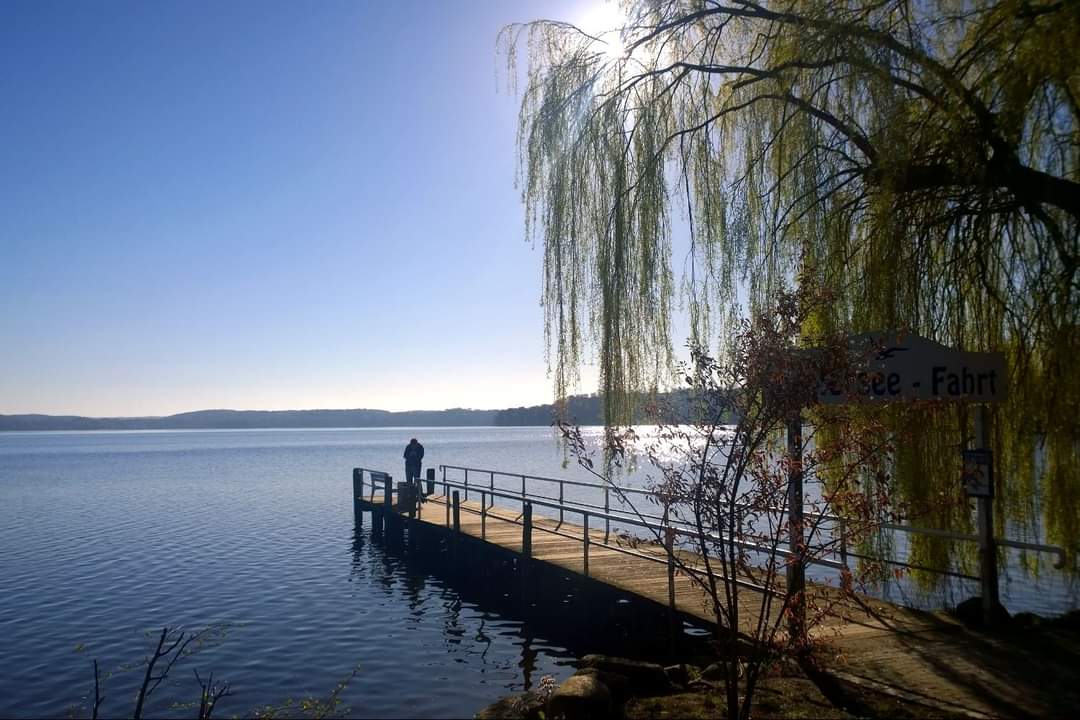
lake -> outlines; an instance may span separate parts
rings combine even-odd
[[[193,710],[169,706],[198,697],[192,669],[232,682],[233,694],[221,701],[216,716],[244,715],[257,706],[326,693],[357,668],[341,699],[359,717],[467,717],[497,698],[535,685],[545,674],[560,679],[572,673],[571,659],[590,650],[633,652],[639,611],[617,602],[590,619],[571,588],[547,588],[563,606],[563,620],[534,617],[498,584],[461,580],[437,558],[418,558],[355,531],[351,503],[351,468],[359,466],[403,474],[401,453],[409,438],[416,435],[426,447],[425,468],[441,463],[588,480],[586,472],[565,460],[550,428],[539,428],[474,428],[0,433],[0,631],[5,641],[0,660],[0,716],[61,716],[93,691],[92,659],[114,674],[106,680],[103,716],[129,713],[139,671],[121,671],[150,651],[145,632],[176,625],[192,628],[221,623],[229,628],[223,641],[183,661],[149,708],[154,716],[190,716]],[[1076,605],[1076,587],[1049,573],[1035,583],[1014,574],[1001,590],[1008,609],[1056,614]],[[885,592],[925,607],[964,599],[972,588],[955,584],[932,596],[895,586]],[[598,631],[582,632],[575,621]]]

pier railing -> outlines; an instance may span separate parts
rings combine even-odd
[[[635,497],[646,501],[656,495],[643,488],[627,488],[610,484],[452,465],[438,465],[442,477],[435,482],[430,469],[426,483],[441,486],[445,500],[445,522],[447,527],[457,527],[460,512],[473,513],[481,517],[481,537],[485,539],[487,518],[497,499],[505,502],[498,507],[513,509],[512,505],[520,505],[521,511],[516,517],[499,516],[500,521],[521,525],[526,539],[535,530],[577,539],[583,543],[584,573],[588,576],[590,546],[594,545],[674,567],[674,554],[689,543],[722,540],[714,535],[702,535],[686,521],[643,511],[622,509],[625,499]],[[848,546],[848,526],[854,522],[850,518],[806,509],[803,516],[828,523],[834,535],[830,548],[820,545],[804,560],[809,564],[840,570],[848,570],[849,558],[865,559],[914,570],[921,570],[978,582],[980,577],[950,570],[943,570],[853,552]],[[354,499],[366,496],[372,503],[378,491],[387,510],[392,509],[397,491],[391,473],[357,467],[353,472]],[[663,555],[645,552],[630,544],[609,541],[613,525],[616,529],[626,527],[647,531],[651,537],[644,539],[665,550]],[[880,528],[904,533],[931,535],[959,541],[979,542],[977,535],[883,522]],[[1062,547],[998,538],[997,545],[1052,554],[1055,568],[1064,568],[1066,554]],[[744,550],[790,558],[793,553],[786,548],[723,538]],[[550,511],[551,519],[559,519],[555,527],[538,526],[532,520],[533,506]],[[567,495],[567,488],[587,489],[596,493],[593,501]],[[565,528],[567,514],[580,520],[580,526],[570,533]],[[470,493],[480,499],[480,509],[467,505]],[[746,582],[741,584],[761,590],[761,586]],[[687,568],[689,572],[703,575],[704,571]],[[602,523],[603,540],[596,537]],[[619,503],[612,507],[612,495]],[[523,540],[523,552],[529,544]]]
[[[496,489],[496,480],[503,484],[512,484],[520,488],[518,492],[509,494],[508,499],[519,501],[523,499],[557,502],[560,522],[569,507],[586,508],[604,517],[605,539],[609,535],[612,522],[626,523],[640,518],[653,521],[661,527],[674,526],[679,534],[692,538],[697,534],[686,528],[686,523],[638,508],[631,512],[612,506],[612,494],[621,502],[623,498],[656,499],[656,494],[646,489],[620,486],[614,484],[540,476],[489,469],[451,465],[439,465],[443,482],[447,482],[447,473],[457,474],[467,501],[470,489],[475,492],[484,485],[489,493]],[[833,533],[836,562],[825,558],[810,563],[837,568],[848,568],[849,558],[875,561],[894,566],[935,573],[979,582],[980,577],[951,570],[944,570],[855,552],[849,546],[849,527],[856,524],[854,520],[836,514],[819,512],[811,508],[804,508],[803,517],[826,523]],[[895,523],[882,523],[876,526],[884,530],[914,535],[934,536],[961,542],[979,543],[979,537],[974,534]],[[1066,550],[1059,546],[997,537],[995,545],[1049,554],[1054,557],[1053,568],[1064,569],[1066,561]],[[566,500],[566,487],[591,489],[594,493],[595,502],[578,499]],[[543,492],[530,492],[529,484],[538,485]],[[785,508],[769,508],[771,512],[787,513]],[[778,547],[777,553],[787,557],[791,553]]]

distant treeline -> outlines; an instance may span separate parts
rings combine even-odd
[[[556,416],[554,404],[498,410],[479,410],[458,408],[436,411],[413,411],[395,412],[369,409],[261,411],[205,410],[160,417],[130,417],[96,418],[77,416],[56,416],[36,414],[18,415],[0,415],[0,431],[97,430],[249,429],[290,428],[484,426],[549,426]],[[566,417],[579,425],[603,425],[602,398],[596,394],[570,397],[566,404]],[[683,392],[661,396],[672,412],[665,413],[667,420],[690,417],[687,399]],[[647,415],[643,408],[635,422],[651,422],[656,419]]]

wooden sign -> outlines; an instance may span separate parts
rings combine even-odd
[[[842,379],[823,377],[818,390],[818,401],[824,404],[842,404],[854,402],[884,402],[910,400],[993,402],[1004,400],[1007,394],[1007,377],[1004,353],[978,353],[955,350],[920,336],[886,331],[878,331],[851,336],[849,353],[855,364],[855,371]]]

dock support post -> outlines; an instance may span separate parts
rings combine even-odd
[[[453,493],[453,528],[455,533],[460,533],[460,502],[459,491],[455,490]]]
[[[523,503],[523,524],[522,553],[523,557],[527,559],[531,558],[532,554],[532,506],[530,502]]]
[[[589,553],[590,545],[589,522],[589,517],[588,513],[583,513],[583,574],[587,579],[589,576]]]
[[[434,493],[435,485],[435,468],[428,468],[426,471],[426,494],[430,495]]]
[[[485,492],[481,490],[481,539],[486,541],[486,521],[487,509],[485,496]]]
[[[353,497],[354,517],[355,523],[358,527],[363,525],[363,517],[361,503],[362,491],[362,470],[358,468],[353,468]]]
[[[983,619],[985,626],[990,627],[994,625],[995,609],[999,604],[999,589],[996,546],[994,538],[993,499],[993,485],[996,481],[991,469],[991,485],[989,497],[977,496],[977,529],[979,538],[980,570]],[[990,450],[991,446],[985,406],[981,404],[975,406],[975,442],[977,449]]]
[[[791,605],[790,628],[791,636],[801,642],[805,636],[805,585],[803,496],[802,445],[802,412],[797,412],[789,419],[787,430],[788,480],[788,519],[790,556],[786,572],[788,594]]]

